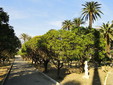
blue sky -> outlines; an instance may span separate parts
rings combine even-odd
[[[9,24],[13,26],[16,34],[18,37],[21,33],[25,33],[31,36],[41,35],[45,34],[48,30],[53,29],[60,29],[62,27],[62,23],[63,21],[68,19],[73,20],[73,18],[79,17],[81,15],[82,5],[83,4],[87,1],[92,1],[90,0],[0,0],[0,7],[3,7],[4,9],[4,11],[6,11],[10,17],[10,19]],[[105,23],[108,21],[112,21],[113,19],[113,1],[111,0],[95,0],[98,1],[100,3],[102,8],[101,9],[104,14],[101,19],[99,17],[98,19],[93,25],[93,27],[97,27],[102,25],[103,21]],[[86,23],[85,26],[88,26],[88,23]]]

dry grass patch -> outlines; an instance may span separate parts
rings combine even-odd
[[[9,65],[0,67],[0,82],[2,82],[7,73],[9,68],[10,68],[10,63]]]
[[[47,75],[57,81],[61,83],[61,85],[104,85],[105,78],[107,74],[110,70],[113,70],[113,68],[112,68],[109,66],[105,66],[99,67],[95,69],[94,68],[90,68],[89,73],[90,77],[89,75],[89,79],[86,79],[82,76],[84,76],[84,73],[81,73],[79,68],[74,67],[76,68],[62,68],[60,74],[60,79],[57,78],[57,70],[54,65],[50,65],[49,67],[48,65],[48,73],[44,73]],[[34,66],[41,72],[45,71],[44,70],[43,65],[39,66]]]
[[[106,66],[108,67],[104,66],[101,68],[96,69],[92,68],[89,70],[90,78],[88,79],[86,79],[82,76],[84,76],[83,72],[82,74],[78,74],[74,73],[67,75],[60,83],[63,85],[104,85],[104,81],[108,71],[112,70],[112,68],[108,66]]]
[[[11,63],[15,60],[14,59],[10,59],[10,61],[8,62],[3,63],[5,64],[0,64],[0,85],[1,83],[5,77],[8,72],[8,71],[11,67]]]

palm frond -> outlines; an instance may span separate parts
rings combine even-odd
[[[90,15],[91,12],[92,14],[92,18],[93,16],[92,20],[93,22],[97,20],[95,19],[99,18],[97,17],[101,18],[101,15],[99,14],[103,14],[100,9],[101,8],[100,5],[102,5],[97,2],[91,1],[92,2],[87,2],[84,4],[81,5],[85,8],[82,8],[82,12],[81,16],[82,14],[82,19],[86,20],[85,21],[89,19]]]

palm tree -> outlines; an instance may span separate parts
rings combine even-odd
[[[106,50],[108,57],[110,53],[110,40],[112,39],[113,41],[113,22],[111,25],[108,21],[106,24],[104,22],[103,25],[102,25],[100,30],[104,35],[104,37],[106,41]]]
[[[24,33],[23,32],[20,36],[20,40],[21,39],[25,42],[31,39],[31,36],[28,35]]]
[[[78,18],[74,18],[73,23],[76,27],[80,27],[80,25],[86,23],[82,20],[84,19],[81,19],[80,17]]]
[[[85,7],[82,9],[82,19],[89,20],[89,28],[92,28],[92,24],[99,16],[101,19],[100,13],[103,14],[100,10],[101,7],[99,6],[102,5],[97,3],[99,2],[90,1],[92,2],[87,2],[84,4],[81,5]]]
[[[61,24],[63,25],[62,29],[70,30],[72,26],[72,24],[71,20],[66,20]]]

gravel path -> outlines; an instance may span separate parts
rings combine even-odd
[[[50,79],[46,77],[41,73],[36,70],[33,66],[29,64],[25,61],[24,62],[20,56],[16,56],[14,64],[8,79],[6,80],[5,85],[56,85],[55,82],[51,81]]]

